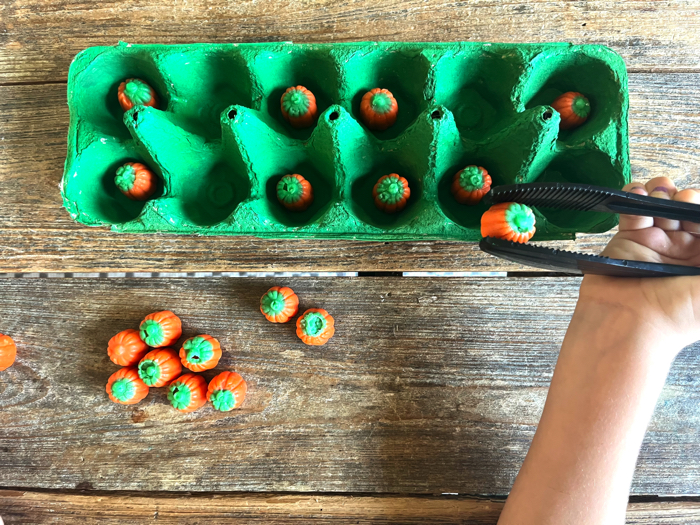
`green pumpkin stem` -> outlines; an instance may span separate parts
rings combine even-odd
[[[573,100],[571,106],[572,110],[578,117],[583,118],[587,118],[590,113],[591,107],[589,101],[585,97],[581,96],[576,96]]]
[[[192,392],[188,386],[178,381],[172,384],[168,388],[168,392],[167,397],[173,407],[180,410],[183,410],[190,406]]]
[[[305,334],[311,337],[318,337],[326,329],[327,323],[326,319],[321,313],[315,312],[309,312],[301,319],[300,326]]]
[[[513,203],[506,209],[505,218],[512,230],[519,233],[525,233],[531,231],[535,224],[535,217],[533,212],[530,208],[523,204]]]
[[[234,395],[232,391],[226,390],[217,390],[211,394],[210,400],[216,410],[222,411],[226,411],[230,410],[234,408],[236,404],[236,400]]]
[[[277,185],[277,196],[280,201],[291,204],[298,202],[303,196],[304,189],[301,182],[295,177],[284,175]]]
[[[380,182],[377,188],[377,197],[381,202],[389,204],[394,204],[398,202],[402,199],[404,192],[404,188],[399,178],[389,177]]]
[[[115,183],[119,189],[123,192],[129,192],[133,187],[136,178],[135,171],[132,165],[125,164],[117,169],[115,179]]]
[[[151,100],[152,95],[149,86],[144,82],[137,79],[132,79],[125,84],[124,92],[129,99],[136,105],[145,103]]]
[[[142,322],[140,326],[140,336],[142,340],[150,346],[156,347],[162,344],[165,338],[163,328],[160,323],[151,319],[149,319]]]
[[[212,359],[214,354],[213,347],[210,341],[205,339],[200,336],[196,336],[188,340],[183,344],[183,348],[185,349],[187,361],[193,364],[198,364],[205,363]]]
[[[304,116],[308,111],[310,104],[308,97],[305,93],[297,89],[294,89],[284,94],[282,101],[282,106],[287,114],[292,117],[297,118]]]
[[[392,107],[392,103],[391,99],[387,94],[380,92],[373,94],[370,103],[370,105],[373,111],[378,114],[384,114],[390,111]]]
[[[131,380],[123,378],[114,382],[111,387],[113,396],[120,401],[125,402],[130,400],[134,397],[135,393],[135,386]]]
[[[484,180],[482,172],[477,166],[467,166],[461,173],[459,179],[460,187],[464,190],[469,192],[482,189],[484,185]]]
[[[285,300],[283,294],[278,291],[274,290],[266,293],[263,297],[261,302],[261,306],[265,314],[269,316],[274,316],[279,314],[285,309]]]
[[[159,365],[155,361],[148,359],[150,360],[145,360],[139,363],[138,368],[139,377],[142,379],[147,386],[153,386],[157,382],[161,375],[161,369]]]

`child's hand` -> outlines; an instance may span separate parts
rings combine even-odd
[[[659,218],[620,215],[619,231],[610,242],[602,254],[609,257],[670,264],[700,266],[700,224]],[[657,177],[644,184],[636,182],[626,185],[622,190],[642,195],[691,203],[700,203],[700,192],[690,189],[678,191],[672,181],[666,177]]]
[[[700,339],[700,277],[680,277],[637,279],[608,277],[589,275],[584,278],[579,299],[585,303],[613,306],[630,315],[619,318],[635,320],[638,329],[643,328],[648,333],[657,334],[667,342],[664,346],[672,358],[685,346]],[[619,231],[601,254],[609,257],[671,264],[700,266],[700,224],[658,218],[621,215]],[[624,187],[625,191],[683,202],[700,203],[700,192],[690,189],[678,191],[672,181],[665,177],[658,177],[644,184],[632,183]]]

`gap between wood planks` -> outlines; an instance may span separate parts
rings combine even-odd
[[[309,277],[316,278],[371,277],[388,278],[403,277],[412,278],[416,277],[437,278],[482,278],[486,277],[517,278],[577,277],[581,275],[563,272],[531,271],[514,271],[510,272],[488,271],[448,271],[444,272],[434,271],[369,271],[347,272],[204,272],[66,272],[0,273],[0,279],[24,278],[31,279],[60,279],[64,278],[107,279],[138,278],[280,278],[296,278]]]
[[[403,497],[417,499],[450,499],[465,498],[480,501],[486,501],[505,502],[507,495],[495,494],[440,493],[435,494],[378,492],[303,492],[285,491],[263,492],[225,491],[196,492],[192,491],[135,491],[76,489],[53,489],[32,487],[0,486],[0,491],[8,491],[29,492],[41,494],[81,495],[100,496],[132,496],[160,498],[176,498],[185,496],[201,498],[218,497],[263,497],[303,496],[308,498],[319,497],[365,497],[380,498]],[[692,496],[630,495],[629,503],[695,502],[700,504],[700,495]]]

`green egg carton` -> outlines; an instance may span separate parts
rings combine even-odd
[[[88,226],[109,226],[118,232],[170,232],[206,235],[249,235],[266,238],[332,238],[383,241],[406,240],[478,240],[484,204],[471,206],[457,203],[449,190],[453,175],[468,164],[486,167],[495,185],[528,182],[577,182],[620,188],[630,180],[627,121],[628,105],[627,76],[623,60],[607,47],[597,45],[453,43],[357,43],[327,44],[260,43],[252,44],[132,45],[87,48],[77,56],[70,67],[68,86],[70,123],[67,157],[62,185],[63,202],[73,219]],[[616,225],[616,217],[597,213],[538,209],[536,240],[573,238],[576,232],[603,232]],[[377,86],[392,91],[400,107],[396,124],[384,131],[370,131],[358,118],[362,94]],[[115,169],[128,160],[145,163],[161,178],[157,193],[147,202],[131,201],[114,184]],[[315,94],[319,111],[318,123],[307,129],[294,129],[282,117],[279,100],[286,87],[303,85]],[[373,203],[372,188],[380,176],[395,172],[407,179],[412,192],[407,207],[394,215],[381,212]],[[276,183],[287,173],[300,173],[314,186],[314,203],[304,212],[287,211],[276,199]],[[566,91],[579,91],[589,98],[592,110],[587,122],[574,130],[559,130],[560,115],[547,104]],[[160,110],[140,105],[124,113],[117,100],[117,88],[124,79],[144,79],[157,92]]]

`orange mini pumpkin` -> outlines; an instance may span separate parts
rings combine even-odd
[[[168,399],[174,408],[181,412],[192,412],[202,407],[207,402],[207,384],[205,379],[200,375],[190,373],[186,373],[179,377],[168,386],[168,391],[167,395]]]
[[[244,379],[236,372],[225,371],[214,377],[209,384],[207,394],[207,400],[211,401],[215,409],[221,411],[229,411],[240,406],[243,402],[245,398],[247,390],[247,385]]]
[[[188,339],[184,342],[179,354],[183,366],[195,372],[199,372],[216,367],[222,355],[222,352],[219,341],[211,336],[205,334],[193,337]]]
[[[566,92],[555,99],[551,105],[560,115],[560,129],[568,129],[575,128],[583,124],[587,119],[591,110],[591,106],[589,101],[583,94],[576,92]]]
[[[298,312],[299,299],[290,287],[278,287],[276,286],[269,289],[262,297],[260,303],[260,310],[268,321],[275,323],[285,323]]]
[[[106,391],[109,397],[113,402],[126,405],[129,405],[137,403],[144,399],[149,393],[149,388],[140,378],[136,367],[127,367],[121,369],[110,376],[106,386]]]
[[[161,348],[150,351],[146,354],[139,363],[138,368],[138,374],[147,386],[152,387],[161,387],[166,385],[172,380],[182,373],[182,365],[177,353],[173,349],[167,348]]]
[[[287,174],[281,178],[276,187],[277,199],[284,207],[291,211],[305,211],[313,202],[314,198],[313,189],[310,183],[301,174]]]
[[[360,108],[360,114],[361,118],[368,128],[379,131],[384,130],[393,125],[397,119],[398,111],[398,104],[392,93],[386,89],[374,88],[365,94],[362,98]]]
[[[126,111],[137,105],[148,106],[158,108],[156,93],[147,83],[142,80],[135,78],[130,78],[122,82],[118,88],[118,100],[123,110]]]
[[[457,201],[462,204],[474,205],[479,203],[484,195],[490,190],[492,181],[491,177],[483,167],[471,165],[466,167],[455,174],[453,180],[451,187],[451,191]]]
[[[536,231],[535,224],[535,217],[533,212],[527,205],[516,203],[500,203],[493,206],[482,215],[481,222],[481,233],[483,237],[492,237],[499,238],[520,243],[525,243],[530,240]]]
[[[150,314],[140,323],[140,333],[141,339],[151,347],[156,348],[169,346],[176,342],[182,334],[181,320],[172,312],[167,310]]]
[[[135,366],[141,360],[148,350],[148,345],[141,340],[138,330],[132,329],[128,329],[119,333],[110,339],[108,343],[108,354],[112,362],[121,366]]]
[[[0,334],[0,371],[3,371],[10,367],[14,362],[16,358],[16,344],[10,336]]]
[[[309,345],[318,346],[326,344],[335,332],[334,323],[334,319],[325,309],[308,309],[297,319],[297,335],[305,344]]]
[[[154,194],[157,188],[157,176],[149,169],[144,164],[135,162],[127,162],[117,169],[114,181],[119,190],[126,196],[132,200],[141,201],[146,200]]]
[[[373,189],[373,195],[375,204],[377,208],[387,213],[394,213],[404,209],[411,194],[411,191],[407,180],[395,173],[393,173],[379,178]]]
[[[282,114],[285,119],[295,128],[304,128],[312,126],[317,119],[318,111],[315,97],[312,92],[307,89],[303,86],[289,87],[283,94],[280,101]]]

